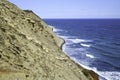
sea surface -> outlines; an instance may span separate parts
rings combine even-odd
[[[100,80],[120,80],[120,19],[44,19],[45,22],[51,26],[49,27],[53,27],[53,31],[59,36],[63,38],[65,40],[65,44],[63,45],[63,49],[66,54],[72,59],[79,64],[84,67],[91,70],[95,71],[100,76]]]

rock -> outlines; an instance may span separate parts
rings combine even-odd
[[[9,2],[6,0],[0,0],[0,80],[98,80],[98,75],[92,71],[87,70],[83,68],[70,59],[68,56],[66,56],[60,48],[64,41],[55,35],[51,28],[49,28],[47,24],[38,16],[33,12],[30,10],[22,10],[13,4]]]

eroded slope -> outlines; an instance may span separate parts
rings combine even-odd
[[[97,76],[94,72],[83,69],[83,68],[76,64],[67,57],[62,51],[59,46],[61,45],[63,41],[57,37],[56,36],[48,26],[36,15],[31,11],[27,10],[22,10],[18,8],[13,4],[12,4],[5,0],[0,0],[0,80],[97,80]]]

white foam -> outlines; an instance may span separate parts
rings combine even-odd
[[[86,54],[87,57],[92,58],[96,58],[94,56],[90,54]]]
[[[62,31],[64,30],[53,28],[53,31],[56,32]]]
[[[81,66],[89,70],[93,70],[91,68],[82,64],[74,57],[69,57]]]
[[[78,60],[74,57],[70,57],[70,58],[83,67],[89,70],[93,70],[95,72],[100,76],[106,79],[107,80],[120,80],[120,72],[119,72],[115,71],[117,72],[113,71],[99,71],[94,67],[92,67],[86,66],[79,62],[81,61]],[[80,45],[85,47],[89,47],[92,45],[84,44],[81,42],[92,42],[92,40],[78,39],[79,38],[73,39],[68,39],[72,37],[67,36],[63,36],[59,35],[61,38],[69,40],[73,42],[74,43],[80,43],[82,44]],[[49,25],[52,29],[53,27],[53,30],[54,32],[63,31],[63,30],[55,28],[54,26]],[[63,51],[67,54],[66,48],[67,50],[66,44],[64,44],[63,47]],[[90,54],[86,54],[87,57],[92,58],[96,58],[94,56]],[[104,80],[102,79],[100,78],[100,80]],[[88,65],[90,64],[88,63],[87,63]]]
[[[103,71],[105,72],[98,71],[98,75],[99,73],[100,75],[101,76],[107,80],[120,80],[120,72],[110,71],[111,72],[107,71]],[[100,78],[100,80],[101,80],[101,79]]]
[[[91,45],[81,43],[80,45],[84,47],[91,47]]]
[[[79,39],[70,39],[73,43],[77,43],[86,42],[93,42],[91,40]]]
[[[97,68],[93,67],[86,66],[80,63],[76,58],[72,57],[70,58],[80,65],[85,68],[89,70],[92,70],[100,76],[99,79],[100,80],[120,80],[120,72],[114,71],[98,71]]]
[[[68,36],[63,36],[59,35],[60,37],[64,39],[68,39],[70,37]]]
[[[100,76],[99,79],[100,80],[120,80],[120,72],[114,71],[99,71],[94,67],[92,67],[91,70],[92,70],[98,74]],[[101,77],[102,77],[102,78],[101,79]],[[103,78],[104,78],[105,79],[103,79]]]
[[[56,32],[63,31],[63,30],[55,28],[54,26],[49,25],[49,27],[51,27],[55,33]]]

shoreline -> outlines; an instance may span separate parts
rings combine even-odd
[[[90,69],[88,69],[84,67],[83,66],[72,59],[70,58],[71,57],[66,54],[65,53],[63,50],[63,45],[66,43],[65,40],[58,35],[54,32],[54,27],[52,27],[49,25],[48,25],[57,36],[60,40],[62,42],[59,42],[60,46],[59,44],[60,49],[64,52],[65,55],[67,55],[67,57],[79,67],[82,68],[92,76],[95,80],[99,80],[99,75],[94,71]]]
[[[51,32],[55,33],[55,36],[58,37],[59,41],[56,40],[56,44],[59,46],[62,51],[64,50],[62,49],[64,44],[65,44],[65,40],[58,35],[54,32],[54,27],[50,25],[47,26],[53,31]]]
[[[84,67],[80,64],[71,59],[70,56],[69,56],[66,54],[74,63],[80,67],[81,67],[86,71],[89,73],[90,73],[90,74],[95,80],[99,80],[99,76],[95,71],[91,70],[88,69]],[[63,42],[60,47],[63,52],[65,53],[63,50],[63,45],[65,44],[65,40],[59,36],[58,37],[63,40]],[[97,75],[98,76],[95,75],[96,73]]]
[[[62,41],[60,47],[63,52],[64,52],[63,49],[63,45],[66,43],[64,39],[58,36],[61,40]]]

